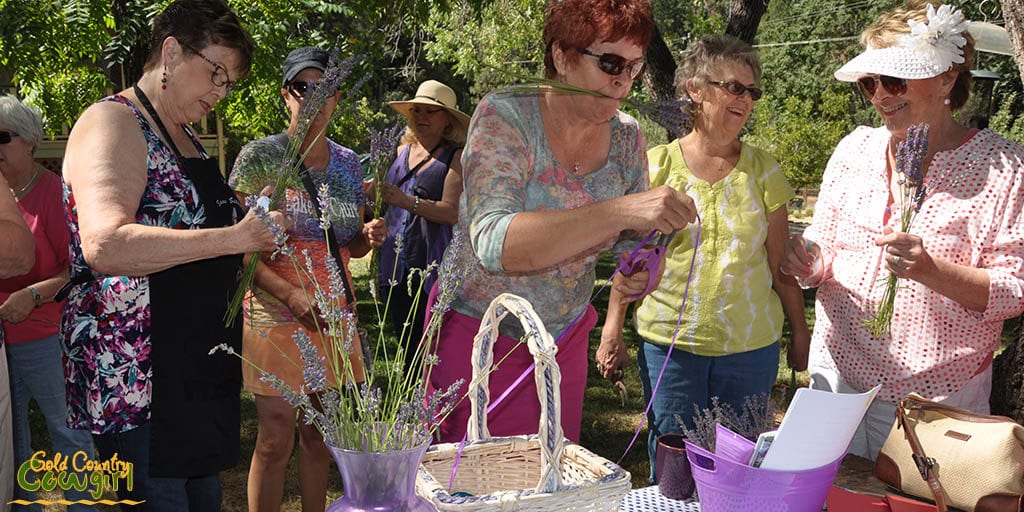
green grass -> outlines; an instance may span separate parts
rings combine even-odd
[[[624,383],[628,391],[628,401],[624,407],[616,387],[599,375],[593,362],[607,305],[608,294],[606,290],[594,300],[599,318],[598,327],[591,332],[589,357],[591,361],[584,404],[581,444],[592,451],[613,461],[618,461],[640,423],[644,406],[635,358],[639,339],[632,325],[628,326],[624,334],[633,362],[625,371]],[[251,393],[242,393],[242,458],[238,466],[221,474],[224,489],[223,510],[227,512],[246,511],[246,484],[249,462],[255,443],[257,428],[255,406]],[[376,314],[368,293],[368,258],[352,259],[350,265],[360,306],[359,313],[361,325],[369,330],[372,341],[378,334]],[[646,486],[649,470],[646,431],[643,431],[621,465],[631,473],[634,487]],[[299,512],[301,508],[294,455],[289,464],[289,470],[285,485],[283,512]],[[786,366],[785,359],[790,333],[787,324],[782,336],[777,395],[784,401],[784,391],[792,392],[790,384],[791,372]],[[42,416],[34,409],[30,417],[34,437],[32,446],[36,449],[48,449],[49,441]],[[327,500],[332,501],[341,495],[342,484],[336,470],[332,466]],[[813,328],[814,316],[814,290],[807,290],[804,295],[808,321]],[[598,276],[610,276],[614,267],[611,259],[605,256],[598,265]],[[1020,320],[1015,319],[1006,323],[1003,336],[1004,346],[1012,339],[1012,335]],[[806,385],[808,378],[806,372],[796,374],[797,385]],[[66,510],[63,506],[55,505],[44,508],[48,512]],[[118,507],[99,507],[104,511],[116,511]],[[52,500],[58,498],[53,493],[44,496]],[[595,292],[604,282],[599,280],[595,287]]]

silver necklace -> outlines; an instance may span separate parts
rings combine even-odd
[[[36,182],[41,174],[40,168],[36,167],[32,176],[27,183],[16,190],[12,188],[10,190],[14,195],[16,200],[20,200],[23,196]]]

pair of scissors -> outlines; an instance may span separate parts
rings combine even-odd
[[[619,270],[625,275],[631,275],[637,272],[647,269],[649,273],[647,286],[641,293],[629,296],[632,301],[652,292],[660,277],[656,272],[662,267],[668,247],[677,232],[659,234],[653,246],[641,248],[631,255],[631,257],[624,261]]]

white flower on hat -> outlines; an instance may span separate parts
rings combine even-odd
[[[902,37],[899,45],[917,53],[923,58],[943,70],[947,70],[952,67],[953,63],[964,63],[963,48],[967,41],[962,34],[968,30],[970,24],[965,19],[961,11],[948,4],[943,4],[937,10],[930,3],[927,7],[927,22],[920,22],[916,20],[907,20],[911,30],[910,34]]]

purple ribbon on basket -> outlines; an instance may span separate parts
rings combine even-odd
[[[651,293],[658,279],[657,270],[661,268],[667,252],[667,246],[674,234],[661,234],[653,229],[619,264],[608,279],[591,297],[588,306],[612,283],[616,274],[631,275],[636,272],[646,269],[650,271],[647,287],[641,293],[628,297],[634,300]],[[645,418],[652,405],[654,396],[660,384],[670,354],[679,331],[692,277],[696,253],[696,249],[699,245],[701,229],[701,221],[698,215],[696,222],[695,249],[691,261],[688,279],[674,334],[665,362],[653,387],[651,398],[646,407],[645,414],[632,439],[619,461],[626,456],[634,444],[643,428]],[[507,387],[498,397],[489,404],[486,413],[490,414],[535,370],[535,363],[531,363],[512,384]],[[448,488],[452,489],[463,450],[467,441],[468,434],[464,434],[455,455]],[[581,319],[588,309],[584,307],[559,335],[554,341],[556,345],[560,344],[566,335]],[[657,234],[658,244],[650,248],[645,247]]]

